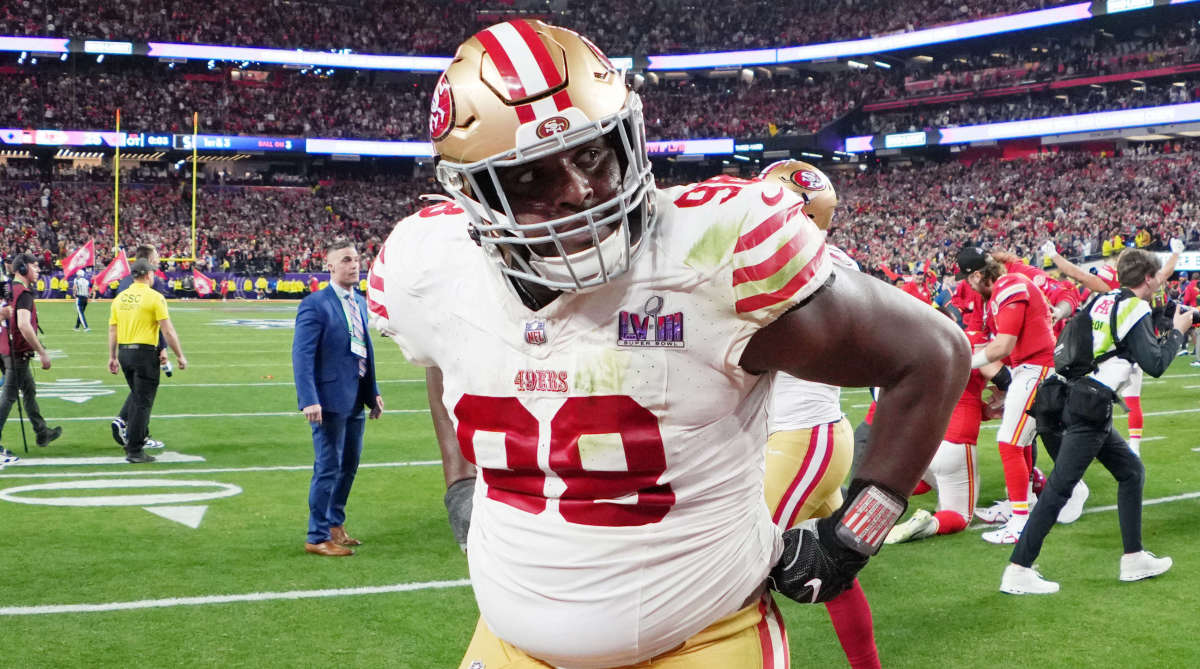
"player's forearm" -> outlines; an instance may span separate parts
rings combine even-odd
[[[447,409],[442,400],[442,376],[439,368],[434,367],[426,370],[427,394],[435,432],[442,458],[445,482],[448,487],[456,481],[475,476],[475,467],[463,455]]]
[[[108,331],[108,341],[109,355],[110,359],[116,359],[117,357],[118,346],[117,327],[114,325],[110,325]]]
[[[920,348],[919,357],[894,384],[885,386],[880,393],[865,456],[858,470],[857,478],[874,481],[900,492],[910,491],[916,484],[939,446],[954,408],[969,378],[968,351],[960,332],[952,331],[931,333],[932,339],[913,343],[914,348]],[[944,325],[953,327],[947,319]]]
[[[1050,257],[1057,268],[1067,276],[1081,283],[1084,287],[1093,292],[1102,293],[1109,291],[1108,286],[1097,276],[1081,268],[1055,252]]]

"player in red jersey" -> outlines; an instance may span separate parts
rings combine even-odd
[[[1081,268],[1057,253],[1057,249],[1052,241],[1046,241],[1041,250],[1064,274],[1080,282],[1083,287],[1094,293],[1100,294],[1118,289],[1117,271],[1114,264],[1105,263],[1094,268],[1094,273]],[[1134,371],[1127,382],[1117,389],[1124,403],[1128,408],[1128,442],[1130,448],[1140,456],[1140,443],[1142,439],[1144,426],[1144,415],[1140,400],[1142,382],[1144,376],[1140,367],[1135,366]],[[1169,245],[1172,253],[1157,274],[1155,280],[1162,286],[1172,274],[1184,247],[1183,241],[1173,238]],[[1117,256],[1113,256],[1110,261],[1115,264]]]
[[[978,500],[979,480],[976,445],[982,421],[1001,416],[1004,393],[1012,376],[998,360],[982,368],[972,370],[968,383],[953,412],[946,434],[914,494],[936,490],[938,495],[937,511],[933,513],[920,508],[906,521],[894,526],[884,543],[892,544],[917,540],[933,536],[960,532],[967,527]],[[968,338],[977,352],[988,343],[983,332],[967,331]],[[984,402],[983,393],[990,378],[997,387],[989,401]]]
[[[983,538],[990,543],[1012,544],[1016,542],[1028,518],[1032,459],[1032,443],[1036,425],[1026,411],[1032,403],[1038,386],[1053,369],[1054,340],[1051,330],[1050,310],[1044,295],[1028,277],[1017,273],[1008,273],[1002,265],[978,247],[966,247],[958,254],[959,276],[986,299],[984,324],[992,339],[984,349],[974,354],[971,367],[978,368],[1003,359],[1011,371],[1012,381],[1005,399],[1003,417],[997,436],[998,447],[1003,465],[1011,515],[1003,527],[983,534]]]

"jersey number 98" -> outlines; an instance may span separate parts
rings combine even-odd
[[[666,469],[665,451],[656,416],[627,396],[569,397],[550,421],[548,466],[564,486],[559,498],[559,511],[566,522],[592,526],[625,527],[646,525],[662,521],[676,500],[670,485],[657,482]],[[469,395],[464,395],[453,409],[458,422],[457,437],[466,459],[476,463],[475,438],[477,431],[503,433],[507,469],[481,467],[482,476],[488,487],[487,497],[532,514],[542,513],[547,507],[546,474],[538,464],[539,421],[516,398]],[[627,468],[620,471],[585,469],[580,448],[581,436],[619,434]]]

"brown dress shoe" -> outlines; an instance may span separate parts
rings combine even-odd
[[[355,538],[349,536],[343,526],[330,527],[331,541],[341,546],[355,546],[362,545],[363,542]]]
[[[339,545],[330,540],[317,544],[305,543],[305,552],[319,555],[339,557],[354,555],[354,551]]]

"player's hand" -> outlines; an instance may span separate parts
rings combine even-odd
[[[471,516],[473,508],[473,499],[475,478],[471,477],[458,480],[449,486],[444,497],[444,503],[447,509],[449,522],[455,539],[464,553],[466,552]]]
[[[1040,248],[1042,255],[1046,257],[1050,257],[1056,255],[1057,251],[1055,243],[1051,240],[1047,240],[1042,244]]]
[[[41,368],[44,370],[49,370],[51,367],[51,360],[47,351],[42,351],[38,353],[41,364]]]
[[[322,422],[322,412],[320,404],[306,405],[302,410],[303,414],[310,424],[320,425]]]
[[[108,361],[108,370],[114,375],[119,373],[120,369],[118,360],[115,358],[110,358]]]
[[[817,521],[814,528],[797,527],[783,532],[784,549],[780,560],[771,570],[768,583],[773,589],[800,603],[829,602],[851,586],[857,574],[879,548],[888,532],[907,507],[905,498],[874,483],[856,480],[851,483],[847,502],[830,516]],[[854,529],[841,521],[848,516],[854,519]]]
[[[177,356],[177,365],[180,370],[184,370],[188,367],[188,362],[186,356],[179,355],[181,356]]]
[[[1172,238],[1169,243],[1169,247],[1172,254],[1181,254],[1184,250],[1185,246],[1183,241],[1178,238]]]
[[[166,365],[168,361],[166,349],[159,349],[158,354],[159,352],[159,366]]]
[[[375,404],[369,412],[369,419],[379,419],[384,410],[384,401],[382,396],[377,395],[375,399]]]

